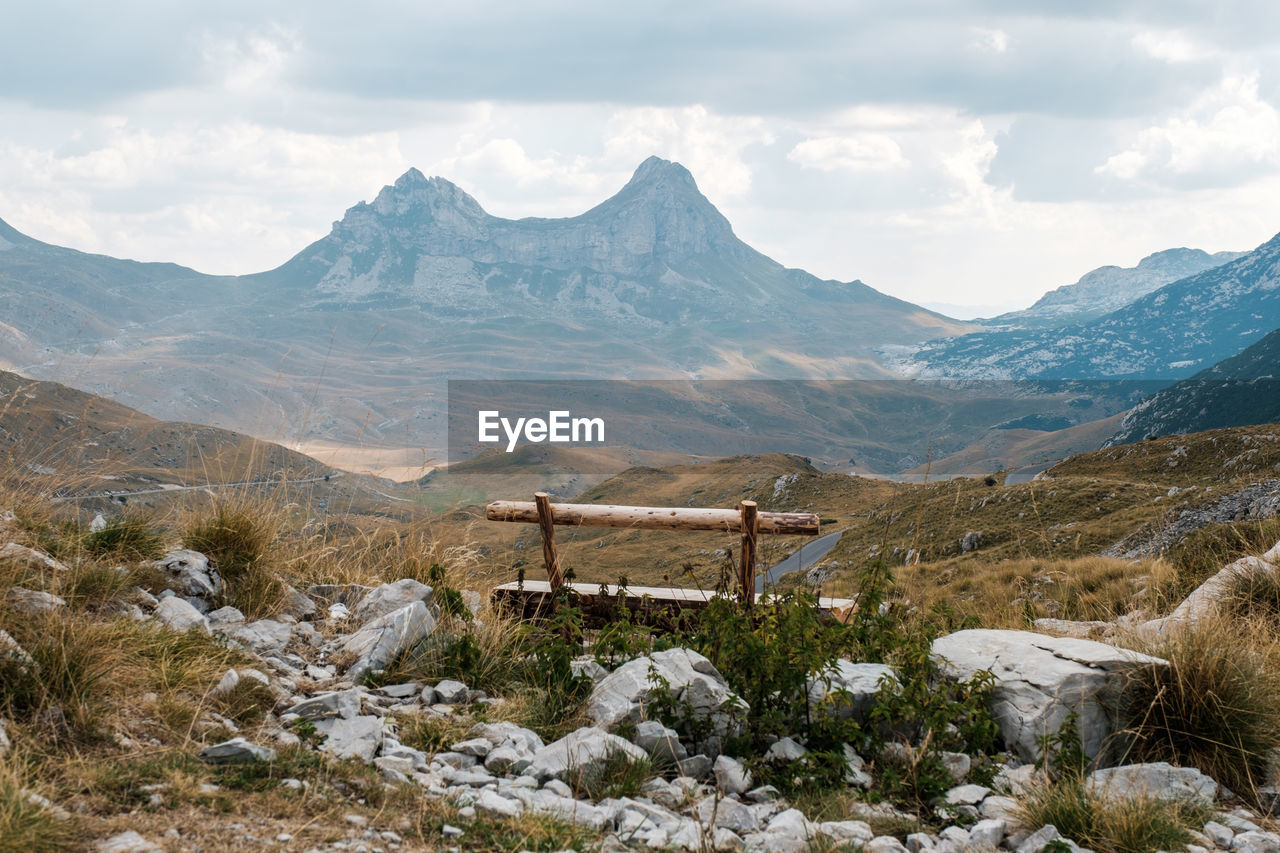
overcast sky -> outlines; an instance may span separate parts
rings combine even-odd
[[[850,2],[374,2],[245,0],[127,3],[8,3],[0,33],[0,219],[41,240],[116,256],[175,261],[212,273],[248,273],[274,267],[329,230],[331,222],[412,166],[462,185],[496,216],[574,216],[616,192],[645,157],[656,154],[685,164],[743,239],[783,263],[834,279],[855,279],[912,302],[1020,306],[1104,263],[1130,266],[1152,251],[1183,245],[1212,251],[1250,249],[1280,231],[1280,5],[1270,0]]]

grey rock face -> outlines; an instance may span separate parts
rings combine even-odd
[[[696,719],[710,720],[716,733],[722,735],[739,731],[745,714],[745,703],[730,690],[727,683],[707,658],[691,650],[676,648],[631,660],[597,683],[587,704],[587,713],[597,725],[610,729],[626,719],[639,722],[644,715],[644,709],[652,699],[657,683],[650,678],[651,669],[665,681],[674,699],[689,709]]]
[[[980,547],[982,539],[982,532],[974,531],[969,531],[960,539],[959,543],[962,553],[970,553],[976,551]]]
[[[234,739],[202,749],[199,755],[201,760],[211,764],[247,763],[259,761],[271,761],[275,759],[276,755],[275,751],[268,747],[260,746],[252,743],[243,738]]]
[[[932,652],[946,675],[963,680],[984,669],[996,676],[992,697],[992,711],[1007,746],[1025,760],[1033,761],[1039,756],[1039,737],[1056,733],[1071,711],[1077,713],[1083,747],[1087,756],[1106,763],[1109,742],[1120,724],[1115,712],[1129,673],[1137,666],[1168,664],[1163,660],[1092,641],[1069,638],[1056,638],[1024,631],[975,629],[957,632],[933,641]]]
[[[420,600],[429,607],[433,592],[431,587],[411,579],[403,579],[393,583],[381,585],[368,592],[351,611],[351,616],[362,624],[390,613]]]
[[[539,779],[564,778],[572,774],[590,775],[599,771],[614,754],[622,754],[634,760],[647,759],[647,754],[637,746],[619,737],[591,727],[583,727],[537,751],[527,772]]]
[[[434,689],[435,697],[437,702],[450,705],[466,703],[470,692],[465,684],[456,680],[446,679],[438,683]]]
[[[677,731],[666,728],[661,722],[650,720],[637,724],[634,742],[661,763],[673,766],[680,760],[687,758],[687,751],[681,743]]]
[[[436,628],[436,622],[422,601],[416,601],[411,604],[372,621],[348,638],[341,648],[344,652],[356,655],[357,659],[346,672],[348,679],[356,679],[368,672],[385,668],[397,654],[426,638]]]

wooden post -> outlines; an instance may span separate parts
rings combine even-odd
[[[543,554],[553,594],[560,588],[563,582],[563,576],[559,563],[554,541],[554,521],[548,493],[544,492],[535,492],[535,501],[541,534]]]
[[[756,550],[758,531],[757,502],[743,500],[740,505],[742,538],[741,543],[741,563],[739,575],[740,588],[740,600],[750,607],[754,602],[755,570]]]

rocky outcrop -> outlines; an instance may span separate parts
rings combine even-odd
[[[371,621],[349,638],[342,646],[342,651],[357,658],[346,671],[347,678],[356,679],[368,672],[384,669],[398,654],[429,636],[436,627],[436,618],[420,600]]]

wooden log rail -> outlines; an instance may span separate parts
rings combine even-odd
[[[756,501],[742,501],[736,510],[579,504],[551,504],[547,492],[537,492],[534,501],[495,501],[486,506],[486,519],[493,521],[537,523],[540,528],[544,558],[553,594],[563,583],[563,575],[554,541],[554,525],[610,527],[615,528],[729,532],[741,534],[741,558],[737,573],[741,599],[750,605],[754,600],[756,546],[759,534],[790,535],[818,535],[820,527],[818,515],[811,513],[783,513],[758,511]]]

